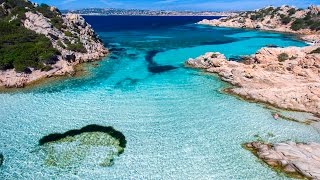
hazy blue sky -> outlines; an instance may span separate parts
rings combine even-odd
[[[217,11],[226,10],[250,10],[259,8],[265,6],[269,5],[273,5],[277,6],[285,4],[292,5],[299,7],[305,7],[311,4],[320,4],[320,0],[33,0],[33,2],[42,3],[46,3],[50,5],[54,5],[60,9],[75,9],[96,7],[103,8],[122,8],[129,9],[127,8],[144,9],[155,9],[178,10],[219,10]]]

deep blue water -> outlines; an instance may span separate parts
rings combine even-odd
[[[0,171],[0,179],[288,179],[284,176],[278,174],[259,162],[251,153],[241,147],[243,143],[256,140],[256,134],[268,142],[277,142],[290,140],[306,142],[311,141],[319,141],[320,136],[313,127],[283,120],[275,121],[271,115],[271,111],[258,104],[245,102],[231,96],[221,93],[221,89],[227,86],[218,77],[206,74],[200,71],[184,67],[184,63],[189,57],[193,58],[210,51],[217,51],[223,53],[228,57],[253,54],[259,49],[269,44],[280,46],[306,46],[302,42],[289,35],[265,32],[194,25],[201,17],[99,17],[91,16],[86,18],[110,50],[110,55],[98,62],[98,66],[88,64],[83,67],[87,72],[86,76],[65,78],[31,89],[8,94],[0,94],[0,127],[0,150],[5,156],[5,162]],[[86,156],[81,165],[73,169],[63,169],[44,165],[43,155],[39,151],[38,141],[41,137],[56,132],[62,132],[83,127],[89,124],[97,124],[105,126],[112,126],[126,136],[127,146],[123,154],[115,160],[115,165],[106,168],[92,165],[99,162],[94,153]]]
[[[144,29],[156,29],[161,28],[161,29],[169,27],[183,25],[192,23],[200,21],[206,18],[212,19],[213,18],[220,18],[218,17],[208,17],[202,16],[204,17],[181,16],[176,17],[174,16],[165,16],[161,17],[157,16],[84,16],[87,22],[89,22],[96,31],[115,31],[139,29],[139,30]]]

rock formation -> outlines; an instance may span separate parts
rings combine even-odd
[[[247,99],[270,104],[274,106],[286,109],[309,112],[320,116],[320,25],[320,7],[312,6],[304,10],[287,6],[283,6],[278,8],[269,7],[249,12],[244,12],[236,15],[215,20],[204,20],[198,23],[213,26],[259,29],[299,34],[302,39],[309,42],[313,46],[301,47],[289,47],[285,48],[269,47],[260,49],[256,54],[243,58],[243,61],[239,62],[227,60],[223,54],[210,52],[195,59],[190,59],[186,61],[186,65],[191,67],[204,69],[208,72],[215,73],[219,75],[221,79],[235,86],[227,91]],[[285,172],[291,176],[301,178],[306,177],[312,179],[320,179],[320,144],[316,143],[312,143],[306,144],[289,142],[287,143],[269,144],[258,142],[245,144],[246,148],[252,151],[255,155],[274,168]]]
[[[320,104],[320,53],[310,53],[318,47],[312,46],[301,48],[296,47],[282,48],[261,48],[256,54],[246,58],[246,60],[242,62],[228,61],[221,53],[208,53],[195,59],[190,59],[185,63],[191,67],[204,69],[208,72],[215,73],[219,75],[221,79],[234,85],[235,87],[230,89],[230,92],[241,96],[247,99],[253,100],[270,104],[281,108],[309,112],[319,114]]]
[[[300,48],[299,47],[277,48],[262,48],[256,54],[249,57],[243,62],[238,62],[228,61],[219,53],[209,53],[194,60],[191,59],[187,61],[187,65],[198,68],[206,69],[206,71],[219,74],[223,80],[237,86],[229,91],[233,93],[249,99],[267,103],[282,108],[294,110],[310,112],[315,114],[319,114],[320,104],[320,83],[319,79],[320,73],[319,66],[320,68],[320,25],[320,7],[316,6],[311,6],[306,9],[297,9],[293,7],[286,6],[276,7],[268,7],[254,11],[244,12],[233,16],[221,18],[217,20],[204,20],[198,23],[215,26],[241,28],[251,28],[293,33],[301,35],[302,39],[312,42],[312,46]],[[219,57],[210,57],[214,54]]]
[[[109,52],[103,45],[103,44],[89,24],[80,15],[74,14],[68,14],[63,17],[55,7],[45,8],[38,8],[37,10],[38,5],[30,3],[26,1],[25,10],[23,17],[18,13],[17,15],[13,14],[16,10],[14,11],[5,2],[1,4],[0,9],[5,13],[4,16],[20,17],[22,25],[26,28],[39,34],[45,35],[50,41],[53,47],[59,51],[59,55],[56,57],[52,57],[50,64],[46,64],[49,68],[45,71],[41,69],[29,68],[28,72],[17,72],[13,69],[0,70],[0,86],[9,87],[22,87],[34,81],[47,77],[65,75],[74,73],[74,66],[80,63],[90,61],[97,60],[105,56]]]
[[[274,168],[279,169],[291,176],[299,178],[306,177],[312,179],[320,179],[320,144],[316,143],[309,143],[309,144],[290,142],[286,143],[268,144],[260,142],[254,142],[245,144],[245,148],[246,148],[253,152],[256,156],[262,160],[270,166]]]

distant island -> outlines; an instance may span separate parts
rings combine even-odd
[[[125,9],[105,8],[84,8],[86,9],[74,10],[63,10],[61,11],[63,14],[72,13],[83,15],[91,15],[112,16],[229,16],[234,15],[237,13],[235,12],[225,12],[205,11],[179,11],[159,10],[151,10],[131,9]]]

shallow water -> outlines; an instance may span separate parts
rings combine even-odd
[[[130,22],[130,17],[86,17],[112,52],[109,56],[99,63],[98,67],[86,65],[87,76],[64,79],[30,90],[7,94],[0,94],[0,117],[1,121],[0,142],[0,150],[5,156],[5,162],[0,171],[0,179],[90,179],[94,178],[111,179],[286,179],[258,161],[252,154],[241,147],[243,143],[256,140],[255,134],[267,141],[276,142],[289,140],[306,142],[311,141],[319,142],[320,134],[310,126],[288,121],[275,121],[271,115],[271,111],[258,104],[245,102],[219,92],[226,85],[215,76],[205,74],[201,71],[185,68],[182,63],[190,57],[196,57],[208,51],[217,51],[224,53],[227,57],[252,54],[258,49],[269,44],[281,46],[305,46],[303,42],[296,40],[292,36],[272,33],[234,29],[209,27],[191,24],[199,17],[183,19],[173,16],[169,23],[158,17],[141,17],[138,21],[135,16]],[[127,145],[123,154],[115,160],[113,167],[99,167],[88,164],[75,169],[62,169],[46,166],[39,152],[38,141],[41,137],[56,132],[62,133],[71,129],[78,129],[89,124],[97,124],[105,126],[112,126],[126,135]],[[134,22],[145,23],[141,28]]]

